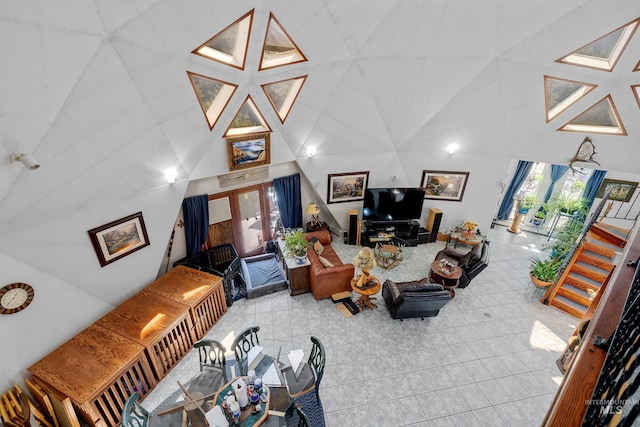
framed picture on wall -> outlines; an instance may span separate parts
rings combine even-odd
[[[610,189],[609,200],[629,202],[635,191],[639,182],[625,181],[605,178],[598,190],[596,197],[603,198]]]
[[[469,175],[469,172],[440,171],[424,170],[421,182],[421,187],[425,188],[425,199],[443,200],[452,201],[461,201],[464,193]]]
[[[364,198],[364,193],[368,184],[369,171],[363,172],[355,172],[332,174],[328,174],[328,188],[327,203],[336,203],[363,200]]]
[[[263,133],[234,137],[226,138],[227,144],[228,162],[229,170],[231,171],[255,167],[270,164],[270,133]]]
[[[143,218],[142,213],[138,213],[125,217],[93,229],[89,230],[88,233],[101,266],[102,267],[128,255],[150,244]]]

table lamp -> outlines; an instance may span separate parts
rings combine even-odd
[[[309,204],[306,209],[305,213],[312,215],[312,217],[310,223],[311,228],[318,228],[322,227],[323,224],[321,220],[319,219],[317,215],[320,211],[316,203],[309,203]]]

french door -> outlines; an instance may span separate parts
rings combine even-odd
[[[230,191],[232,210],[232,222],[235,246],[240,257],[252,256],[262,253],[264,242],[272,239],[280,221],[272,183],[265,183]]]

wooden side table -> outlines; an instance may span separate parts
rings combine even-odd
[[[372,280],[376,281],[376,285],[372,287],[366,289],[362,289],[357,286],[360,277],[351,280],[351,286],[353,290],[360,295],[359,299],[355,301],[356,304],[361,311],[368,309],[373,309],[378,306],[373,302],[376,298],[370,296],[379,292],[381,288],[381,284],[379,280],[373,276],[369,275],[366,281],[362,280],[364,282]]]
[[[302,264],[298,264],[294,258],[283,256],[282,263],[289,286],[289,292],[291,296],[293,296],[309,292],[311,291],[310,286],[310,263],[308,259]],[[285,254],[285,245],[283,240],[279,239],[278,244],[280,247],[280,253]]]
[[[448,271],[444,270],[440,261],[434,261],[431,265],[430,274],[430,278],[433,282],[441,284],[445,289],[449,290],[452,300],[455,296],[455,292],[454,288],[458,286],[459,279],[462,275],[462,269],[456,265],[447,267]]]

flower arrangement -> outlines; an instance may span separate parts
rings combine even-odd
[[[478,224],[473,221],[469,220],[465,220],[462,225],[462,229],[464,230],[466,235],[469,236],[473,233]]]

